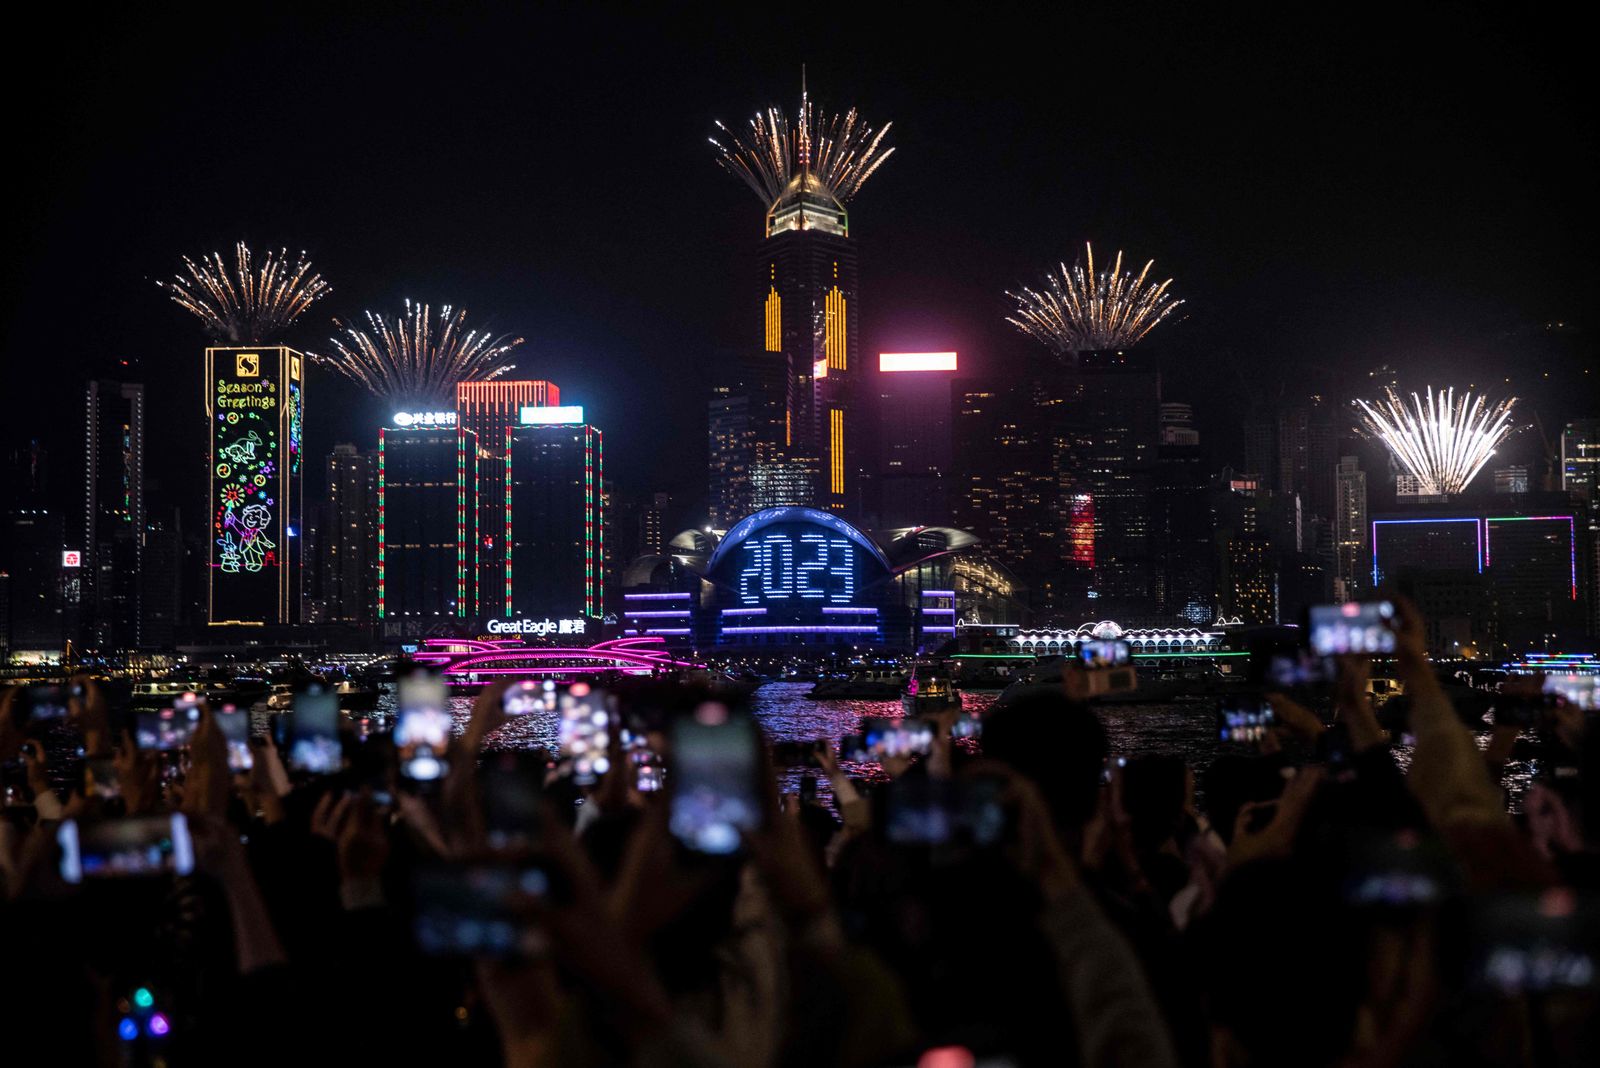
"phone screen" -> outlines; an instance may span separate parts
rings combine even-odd
[[[867,718],[862,721],[862,741],[868,759],[879,760],[884,758],[909,757],[926,754],[931,750],[934,739],[934,726],[926,720],[902,720]]]
[[[64,820],[57,832],[57,840],[61,848],[61,875],[66,882],[76,884],[88,878],[151,876],[169,873],[186,875],[193,871],[193,849],[186,820],[182,813],[121,818],[81,824],[73,819]]]
[[[1130,662],[1131,654],[1130,645],[1123,639],[1092,639],[1082,643],[1078,648],[1079,657],[1086,666],[1093,668],[1099,668],[1126,665]]]
[[[342,768],[342,752],[338,735],[338,720],[339,712],[337,695],[318,685],[312,685],[294,698],[293,713],[288,722],[290,737],[290,770],[315,774],[330,774]]]
[[[1273,709],[1264,699],[1250,697],[1228,697],[1219,702],[1217,714],[1217,728],[1220,741],[1254,744],[1260,741],[1274,722]]]
[[[67,695],[64,687],[56,684],[36,684],[28,687],[26,691],[26,704],[28,718],[32,720],[57,720],[65,718],[67,714]]]
[[[558,741],[561,754],[569,763],[574,781],[580,785],[591,785],[609,770],[609,755],[611,719],[608,709],[606,694],[583,683],[573,683],[558,699],[560,714]]]
[[[548,871],[533,865],[476,865],[422,868],[416,873],[413,884],[415,905],[413,930],[419,947],[425,954],[506,957],[536,955],[546,946],[543,933],[529,922],[524,912],[526,905],[546,898],[552,885]]]
[[[1375,601],[1313,606],[1309,610],[1309,643],[1312,651],[1319,656],[1358,655],[1386,655],[1394,652],[1395,638],[1392,626],[1394,607],[1390,601]]]
[[[485,756],[480,773],[488,845],[494,849],[509,849],[533,845],[537,841],[544,777],[547,771],[547,762],[543,753],[523,750],[492,753]]]
[[[140,712],[135,715],[135,741],[138,748],[149,750],[177,750],[188,746],[199,723],[200,716],[199,701],[193,694],[184,694],[173,707],[153,712]]]
[[[1546,676],[1543,683],[1543,693],[1555,696],[1584,711],[1593,711],[1600,707],[1600,675],[1566,674],[1552,674]]]
[[[673,834],[691,851],[723,856],[737,852],[741,846],[741,832],[759,827],[761,820],[761,800],[759,791],[760,739],[754,723],[746,717],[732,716],[723,705],[707,702],[690,717],[681,717],[672,724],[669,826]]]
[[[427,782],[440,779],[449,770],[444,756],[452,733],[452,720],[447,705],[448,692],[445,683],[435,676],[414,675],[401,680],[398,692],[398,716],[393,738],[402,775],[414,781]]]
[[[84,795],[104,799],[111,799],[120,795],[120,776],[114,760],[108,757],[86,759],[84,763]]]
[[[519,681],[505,690],[502,705],[506,717],[515,718],[545,711],[553,711],[557,706],[557,687],[555,682],[546,680],[541,682],[531,681]]]
[[[1600,987],[1600,914],[1595,898],[1563,887],[1537,893],[1497,895],[1475,901],[1470,906],[1468,943],[1471,960],[1470,974],[1476,985],[1510,996],[1562,990],[1590,990]]]
[[[900,779],[891,784],[888,794],[885,833],[890,842],[909,845],[944,845],[954,842],[977,846],[992,845],[1001,838],[1006,822],[1002,801],[1003,785],[999,780],[982,777],[968,780]]]
[[[216,721],[224,737],[228,756],[229,770],[236,772],[249,771],[253,766],[253,756],[249,744],[249,733],[248,714],[232,705],[224,705],[215,714]]]

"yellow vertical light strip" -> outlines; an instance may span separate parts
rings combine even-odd
[[[786,409],[785,416],[785,446],[788,447],[792,446],[792,412]]]
[[[769,290],[765,305],[765,346],[767,352],[777,352],[782,350],[781,298],[774,287]]]
[[[844,428],[843,411],[839,409],[830,409],[830,489],[833,494],[841,496],[844,492]]]
[[[847,302],[837,284],[825,295],[825,351],[827,368],[834,370],[847,370]]]

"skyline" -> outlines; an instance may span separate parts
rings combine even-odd
[[[72,464],[83,384],[110,358],[133,357],[159,419],[165,390],[197,391],[200,333],[150,285],[190,254],[248,239],[258,247],[304,248],[334,289],[286,340],[302,348],[326,348],[331,319],[410,299],[465,306],[491,330],[525,336],[516,375],[555,381],[609,433],[613,476],[626,492],[703,496],[704,400],[721,355],[755,347],[761,323],[743,297],[755,263],[761,216],[704,142],[713,120],[793,103],[806,62],[812,99],[832,112],[855,106],[878,128],[893,121],[896,155],[852,206],[865,292],[862,352],[957,349],[969,374],[1039,351],[1005,324],[1005,289],[1030,284],[1088,240],[1155,260],[1189,303],[1149,343],[1165,360],[1172,399],[1191,401],[1218,376],[1225,396],[1261,371],[1289,378],[1321,366],[1354,373],[1382,361],[1398,368],[1404,390],[1435,384],[1519,393],[1538,412],[1538,385],[1471,375],[1539,347],[1543,320],[1569,320],[1595,273],[1581,238],[1593,211],[1579,195],[1594,154],[1554,55],[1495,54],[1509,76],[1494,109],[1479,107],[1491,91],[1442,78],[1503,43],[1483,15],[1446,28],[1408,74],[1378,62],[1411,38],[1344,54],[1281,82],[1281,93],[1236,98],[1240,87],[1291,72],[1297,51],[1259,28],[1232,41],[1215,26],[1182,52],[1183,19],[1141,34],[1116,18],[1084,17],[1104,34],[1181,62],[1160,74],[1124,73],[1128,112],[1160,99],[1173,117],[1133,136],[1057,96],[1046,109],[1030,87],[1051,79],[1023,63],[1015,85],[987,88],[935,45],[915,64],[863,59],[868,48],[775,34],[789,43],[740,51],[720,47],[752,36],[733,26],[686,52],[686,27],[653,40],[649,20],[611,45],[612,64],[551,63],[524,77],[487,69],[472,84],[436,94],[371,79],[377,64],[339,51],[364,33],[413,55],[432,45],[423,17],[308,23],[288,15],[195,52],[159,17],[78,82],[56,84],[23,139],[37,148],[40,215],[25,218],[6,315],[8,355],[51,348],[51,360],[24,363],[24,375],[46,392],[7,425],[6,446],[43,435],[59,481]],[[248,84],[237,101],[186,100],[210,120],[242,109],[253,120],[231,136],[195,138],[190,130],[228,128],[184,110],[145,110],[178,80],[199,85],[226,66],[271,54],[295,63],[301,82]],[[324,372],[309,382],[308,455],[357,436],[337,422],[353,406],[373,428],[386,411]],[[396,173],[388,146],[402,129],[437,131],[442,142],[414,172]],[[60,289],[63,261],[80,263],[85,249],[103,253],[90,296]],[[309,176],[239,166],[253,154],[281,152],[292,140]],[[488,39],[503,22],[448,28],[438,48]],[[487,46],[549,58],[550,33]],[[133,74],[125,104],[98,98],[95,80]],[[1226,423],[1227,404],[1196,403],[1203,435]],[[607,20],[570,12],[540,25],[581,31]],[[640,407],[617,376],[649,383],[658,406]],[[677,91],[662,103],[638,94],[666,77]],[[140,49],[185,56],[172,74]],[[1519,187],[1535,164],[1546,176],[1533,198]],[[566,79],[576,87],[545,109],[543,92]],[[1507,448],[1537,453],[1532,434],[1518,434]],[[1306,124],[1286,134],[1271,122],[1293,114]],[[475,160],[458,151],[477,138],[490,154]],[[1195,73],[1209,75],[1184,96],[1173,87]],[[152,471],[170,490],[182,467]],[[195,398],[177,394],[171,412],[188,412]],[[365,133],[340,118],[365,113]]]

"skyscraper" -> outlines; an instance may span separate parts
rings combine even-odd
[[[1566,423],[1561,438],[1561,487],[1564,491],[1577,494],[1592,509],[1600,508],[1600,419],[1586,419]]]
[[[726,529],[758,507],[781,505],[808,505],[813,504],[815,463],[808,460],[800,450],[791,447],[792,425],[790,414],[791,381],[788,358],[780,351],[761,351],[742,354],[729,376],[728,384],[714,387],[708,406],[708,439],[710,495],[709,521],[714,528]],[[765,505],[756,505],[758,482]]]
[[[949,508],[945,493],[952,474],[951,379],[957,368],[956,352],[934,353],[884,353],[879,356],[877,383],[878,416],[877,511],[881,527],[947,524]]]
[[[303,512],[303,355],[285,346],[249,346],[206,349],[206,413],[210,431],[208,622],[212,625],[299,623],[302,555],[297,529]]]
[[[503,581],[505,566],[503,547],[505,487],[504,475],[506,431],[520,424],[523,408],[560,406],[559,386],[544,380],[496,380],[459,382],[456,388],[456,418],[459,426],[473,433],[477,451],[476,501],[468,503],[479,510],[474,522],[478,532],[476,552],[478,570],[475,586],[487,601]]]
[[[505,432],[506,486],[503,586],[484,595],[484,615],[522,618],[599,621],[604,614],[605,594],[602,434],[583,420],[581,408],[557,408],[544,411],[575,413],[561,421],[526,422]]]
[[[87,387],[85,413],[85,507],[80,541],[83,553],[83,594],[87,636],[96,647],[133,648],[141,644],[140,619],[141,558],[145,534],[144,457],[144,386],[136,384],[95,379]]]
[[[1334,522],[1335,578],[1334,595],[1336,601],[1342,602],[1359,599],[1370,585],[1369,530],[1367,520],[1367,489],[1365,472],[1361,470],[1357,456],[1340,457],[1335,478],[1336,496]]]
[[[327,459],[327,502],[320,530],[319,586],[324,621],[365,625],[375,618],[373,592],[375,588],[375,544],[376,464],[373,455],[360,453],[354,444],[337,444]]]
[[[456,425],[414,425],[380,428],[377,461],[377,559],[376,614],[386,636],[415,637],[458,624],[476,614],[479,589],[479,448],[473,431]]]

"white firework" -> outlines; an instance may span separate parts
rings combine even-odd
[[[1358,400],[1364,430],[1384,443],[1403,467],[1421,483],[1424,494],[1447,495],[1463,492],[1514,429],[1509,419],[1516,397],[1490,404],[1485,396],[1465,392],[1458,401],[1452,387],[1436,393],[1430,386],[1425,399],[1414,391],[1408,406],[1392,388],[1375,405]]]

